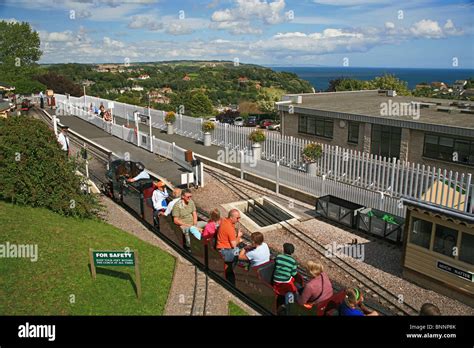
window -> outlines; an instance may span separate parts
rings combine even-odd
[[[461,245],[460,249],[459,260],[469,263],[474,265],[474,235],[466,233],[462,233]]]
[[[307,116],[300,115],[299,117],[299,121],[298,132],[303,133],[307,132],[306,131],[307,125]]]
[[[440,253],[444,255],[449,256],[454,258],[455,254],[455,248],[457,244],[457,239],[458,231],[441,225],[437,225],[436,227],[434,244],[433,247],[433,251]]]
[[[458,138],[433,134],[426,134],[425,136],[423,156],[450,162],[458,162],[470,165],[474,165],[474,140],[460,139]]]
[[[427,221],[418,219],[416,218],[412,218],[412,225],[410,233],[410,243],[429,249],[432,230],[432,223]]]
[[[319,117],[313,116],[307,116],[299,115],[299,124],[298,129],[299,133],[314,135],[329,138],[333,138],[333,120],[328,118]]]
[[[348,125],[348,143],[358,144],[359,140],[359,126],[360,124],[356,122],[349,122]]]
[[[378,125],[373,124],[372,126],[371,149],[371,153],[384,157],[391,158],[395,157],[399,158],[400,154],[401,134],[401,128]]]

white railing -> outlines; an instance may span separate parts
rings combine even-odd
[[[388,197],[395,200],[409,198],[432,203],[439,206],[471,213],[474,205],[472,173],[460,173],[434,167],[407,162],[325,144],[320,144],[322,148],[322,156],[316,161],[316,176],[327,181],[325,186],[339,192],[338,197],[349,200],[349,192],[343,192],[351,187],[364,190],[383,198]],[[274,179],[276,161],[282,173],[287,169],[285,185],[303,190],[315,190],[317,186],[310,176],[304,175],[307,169],[302,157],[302,149],[312,141],[282,135],[275,132],[266,132],[267,138],[262,147],[262,159],[267,161],[259,161],[258,175]],[[218,124],[212,134],[212,143],[218,146],[247,153],[251,150],[251,141],[247,138],[253,129],[225,124]],[[113,113],[115,117],[132,120],[135,111],[145,114],[150,113],[153,128],[166,129],[164,120],[165,112],[139,107],[113,101],[114,107]],[[174,127],[177,134],[199,140],[204,139],[201,127],[203,120],[178,114]],[[109,100],[86,96],[87,107],[103,105],[108,108]],[[78,98],[70,97],[68,101],[84,105],[84,97]],[[345,185],[340,186],[329,185],[329,181]],[[57,100],[66,100],[64,96],[58,95]],[[101,127],[100,121],[94,119],[96,126]],[[124,140],[131,141],[129,134]],[[131,132],[128,128],[125,132]],[[247,171],[252,172],[253,168]]]
[[[171,160],[183,167],[194,175],[194,182],[202,186],[204,185],[202,163],[198,169],[194,167],[186,160],[186,150],[174,144],[156,138],[152,135],[153,147],[151,150],[150,135],[132,128],[128,128],[124,125],[120,126],[104,120],[96,115],[87,108],[72,105],[71,98],[68,103],[66,99],[62,100],[57,99],[57,106],[56,115],[62,114],[75,116],[94,125],[112,135],[138,146],[138,139],[142,148]]]

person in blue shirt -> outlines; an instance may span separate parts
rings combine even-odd
[[[375,310],[371,310],[366,307],[363,303],[364,298],[362,293],[360,289],[356,288],[351,288],[346,291],[346,297],[344,301],[339,308],[339,314],[342,316],[378,316],[379,314]]]

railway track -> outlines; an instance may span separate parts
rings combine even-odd
[[[325,246],[315,240],[304,231],[288,222],[280,222],[280,225],[292,235],[318,253],[334,264],[339,268],[346,273],[346,278],[350,278],[353,283],[372,296],[372,299],[377,301],[381,305],[387,308],[398,315],[418,315],[417,309],[401,300],[402,298],[395,294],[387,290],[379,284],[368,277],[352,265],[336,254],[329,258],[326,257],[326,250]],[[207,174],[224,184],[243,200],[258,198],[244,191],[256,193],[260,195],[267,194],[265,191],[254,188],[250,188],[239,180],[217,172],[216,171],[206,170]]]
[[[71,133],[70,132],[69,137],[72,147],[76,147],[78,149],[86,147],[91,156],[89,160],[90,164],[88,173],[91,180],[100,185],[106,184],[105,174],[108,167],[110,153],[104,153],[104,149],[97,148],[86,142],[83,138]],[[189,315],[194,316],[205,316],[207,312],[209,285],[208,275],[204,272],[200,271],[197,266],[194,265],[194,286],[191,307],[189,311]],[[35,116],[47,123],[50,128],[53,128],[52,121],[49,117],[39,110],[35,110]]]
[[[378,298],[378,302],[392,310],[397,309],[399,315],[412,315],[417,314],[417,310],[408,304],[399,301],[398,296],[388,291],[362,273],[342,259],[338,257],[328,259],[344,271],[363,289],[368,293],[372,293],[372,298]],[[90,140],[71,133],[69,135],[71,143],[78,148],[88,146],[88,150],[92,156],[92,161],[96,161],[100,164],[90,168],[89,173],[92,180],[101,185],[105,183],[105,173],[110,159],[111,153],[107,153],[102,149],[91,145]],[[205,315],[207,303],[208,283],[208,276],[203,272],[198,272],[198,268],[195,265],[195,284],[192,304],[191,309],[191,315]],[[240,197],[245,200],[256,198],[244,191],[260,194],[270,195],[268,192],[241,183],[238,179],[206,169],[207,173],[228,187]],[[324,246],[313,239],[305,232],[286,222],[281,222],[281,226],[297,238],[322,255],[325,255],[326,250]],[[35,110],[35,114],[52,128],[52,121],[49,117],[39,110]],[[207,214],[199,210],[199,216],[207,218]],[[240,186],[239,190],[235,186]]]
[[[195,270],[194,290],[192,303],[190,315],[193,316],[206,316],[207,312],[207,304],[208,298],[209,282],[208,277],[206,273],[199,270],[198,267],[194,266]]]

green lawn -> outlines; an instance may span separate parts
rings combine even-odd
[[[228,302],[229,315],[232,316],[248,316],[249,314],[240,307],[231,301]]]
[[[24,258],[0,258],[0,315],[159,315],[163,314],[174,271],[175,259],[158,248],[148,244],[112,226],[99,221],[65,218],[44,209],[16,206],[0,202],[0,244],[38,244],[38,259],[36,263]],[[114,267],[102,268],[107,274],[102,273],[98,267],[97,280],[93,280],[90,273],[88,252],[90,248],[101,250],[123,250],[127,247],[139,251],[142,291],[142,298],[138,301],[131,279],[135,280],[134,267]],[[71,299],[75,299],[75,303],[71,303]]]

